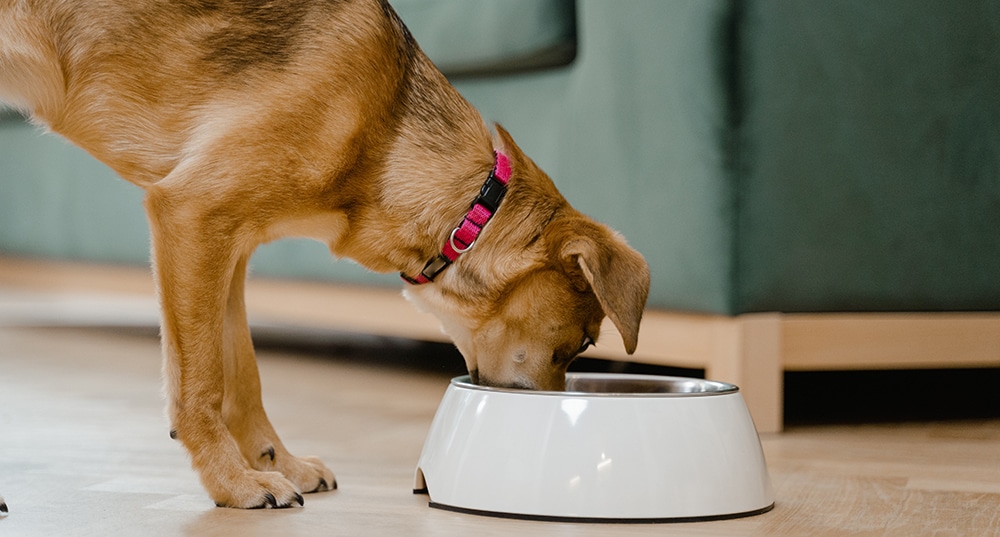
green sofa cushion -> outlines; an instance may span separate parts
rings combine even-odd
[[[504,72],[562,65],[571,62],[576,52],[575,0],[394,0],[392,4],[424,51],[446,75],[451,76]]]

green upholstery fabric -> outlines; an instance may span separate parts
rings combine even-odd
[[[741,65],[746,110],[741,127],[743,173],[739,175],[738,279],[735,311],[1000,310],[1000,4],[991,0],[933,2],[844,0],[821,2],[783,0],[749,3],[745,13]]]
[[[142,205],[142,190],[118,178],[109,169],[61,138],[42,134],[39,130],[23,122],[18,115],[0,116],[0,252],[13,252],[41,256],[92,259],[116,262],[144,262],[148,257],[148,231]]]
[[[456,76],[542,68],[565,64],[572,61],[576,48],[575,0],[393,0],[392,5],[411,31],[424,51],[446,75]]]
[[[574,3],[525,0],[395,0],[399,11],[433,59],[453,74],[456,87],[491,120],[503,123],[576,207],[619,230],[646,256],[653,274],[650,307],[712,313],[846,311],[1000,310],[1000,51],[1000,5],[990,0],[958,0],[954,2],[765,0],[578,0]],[[148,239],[138,191],[73,147],[13,119],[0,120],[0,251],[138,263],[147,260]],[[324,244],[286,240],[262,247],[251,263],[258,274],[399,286],[398,275],[372,275],[349,263],[332,261]],[[570,65],[513,73],[507,67],[524,67],[522,49],[507,48],[493,39],[525,40],[544,31],[528,23],[504,23],[510,35],[485,37],[500,16],[520,16],[551,29],[555,13],[574,18],[577,54]],[[445,30],[468,29],[467,40]]]

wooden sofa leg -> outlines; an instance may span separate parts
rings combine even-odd
[[[744,314],[734,318],[719,318],[714,328],[713,356],[706,368],[706,378],[732,383],[739,386],[759,433],[781,432],[783,425],[783,373],[781,335],[781,314]]]

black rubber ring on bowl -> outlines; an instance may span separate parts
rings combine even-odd
[[[429,507],[437,509],[471,515],[511,519],[550,522],[601,524],[650,524],[706,522],[735,519],[749,517],[767,513],[776,507],[774,503],[760,509],[738,513],[704,516],[653,518],[617,518],[553,516],[507,513],[456,507],[433,502],[429,502]]]

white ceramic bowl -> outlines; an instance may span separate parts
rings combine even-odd
[[[488,515],[561,520],[643,522],[708,520],[746,516],[767,512],[773,507],[773,494],[759,438],[737,386],[698,379],[659,376],[568,373],[566,392],[542,392],[481,387],[471,383],[468,376],[453,378],[436,413],[416,469],[414,491],[428,493],[431,507]]]

